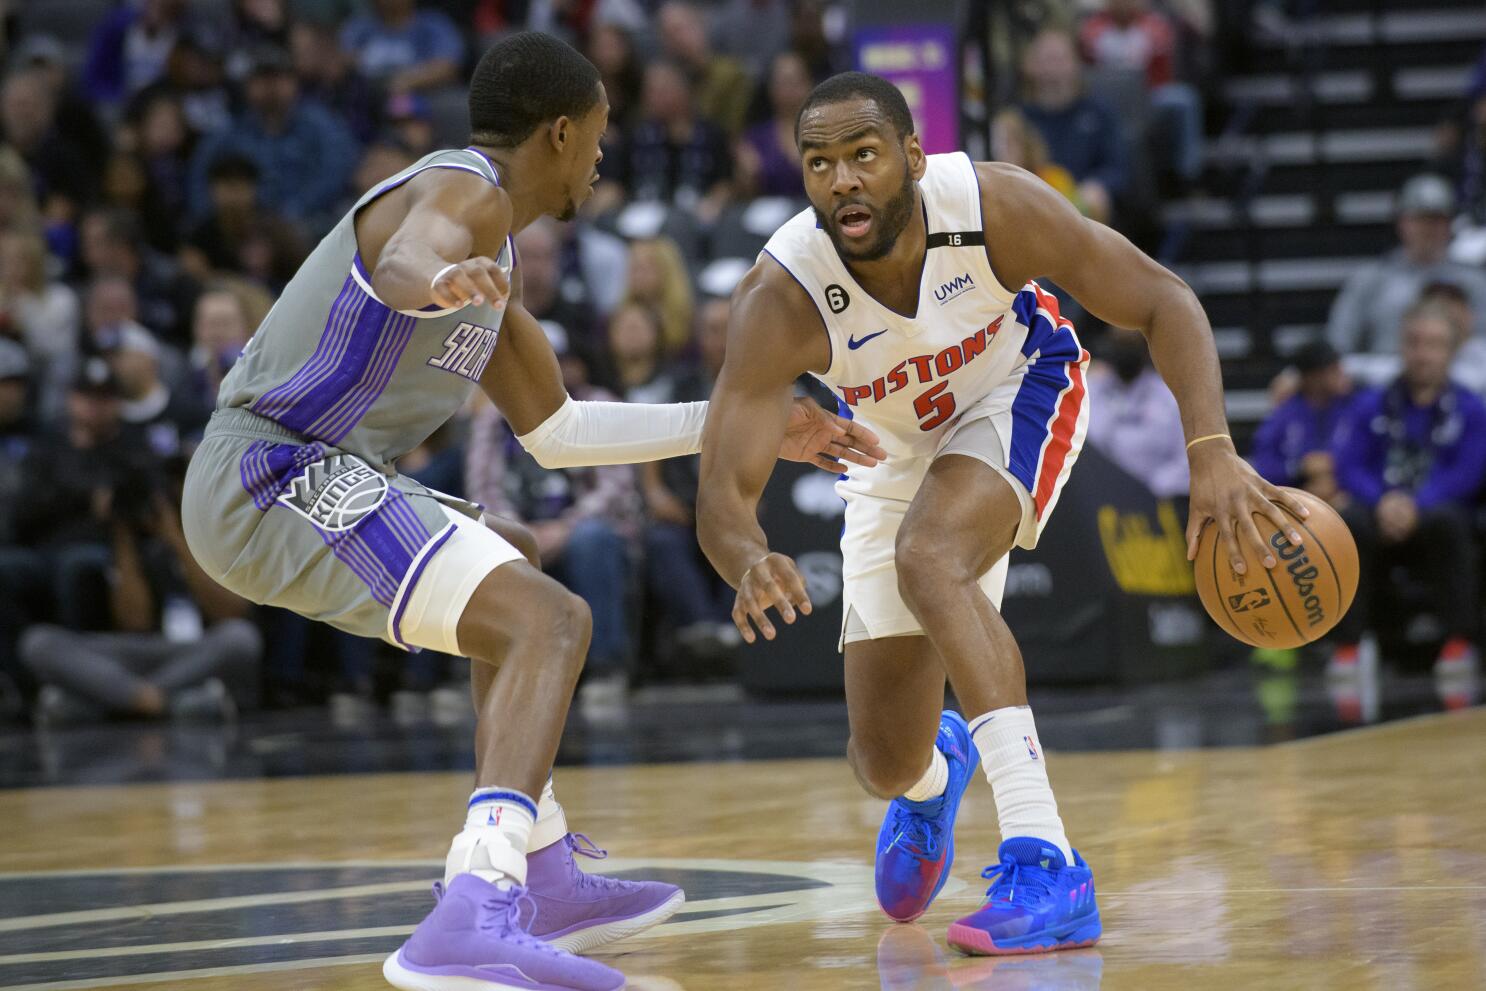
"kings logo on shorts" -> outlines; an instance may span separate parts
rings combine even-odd
[[[335,533],[350,530],[377,509],[386,498],[389,486],[387,477],[353,456],[338,454],[327,457],[308,466],[279,496],[278,502],[299,513],[320,529]]]

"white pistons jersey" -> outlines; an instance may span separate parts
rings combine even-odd
[[[992,417],[1009,436],[1002,437],[1011,472],[1035,499],[1046,468],[1053,471],[1046,483],[1049,496],[1059,481],[1082,407],[1084,354],[1069,322],[1059,316],[1056,300],[1031,281],[1015,293],[1002,286],[990,266],[986,250],[978,179],[972,161],[963,153],[928,155],[925,175],[919,184],[927,228],[927,245],[916,314],[907,317],[879,303],[859,287],[810,209],[798,214],[777,231],[763,249],[793,276],[815,303],[825,323],[831,346],[830,367],[817,377],[835,392],[842,415],[861,421],[877,433],[889,458],[875,469],[852,468],[846,487],[893,498],[910,499],[930,461],[959,424]],[[1040,362],[1046,375],[1027,375]],[[1067,430],[1053,429],[1067,416]]]

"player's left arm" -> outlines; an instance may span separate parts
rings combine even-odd
[[[1253,522],[1253,513],[1267,518],[1299,544],[1301,537],[1278,506],[1282,505],[1301,518],[1308,513],[1298,500],[1263,479],[1238,454],[1229,435],[1220,368],[1210,324],[1195,294],[1180,278],[1148,257],[1115,230],[1082,217],[1067,200],[1035,176],[1018,168],[996,163],[978,163],[987,248],[995,272],[1005,286],[1014,289],[1037,277],[1056,282],[1090,312],[1111,325],[1139,330],[1146,336],[1155,366],[1177,400],[1186,441],[1219,435],[1187,449],[1191,475],[1191,510],[1187,534],[1189,559],[1195,557],[1198,535],[1209,518],[1215,522],[1237,572],[1246,570],[1238,547],[1241,539],[1267,568],[1277,561]]]
[[[545,468],[566,468],[638,463],[700,453],[708,402],[653,404],[572,400],[565,389],[557,358],[540,324],[523,306],[519,266],[514,272],[499,342],[481,380],[481,386],[510,424],[520,443]],[[846,462],[871,468],[884,454],[874,433],[823,408],[813,400],[802,398],[792,404],[786,435],[777,455],[782,459],[808,462],[834,474],[846,471]]]

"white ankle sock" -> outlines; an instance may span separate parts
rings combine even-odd
[[[549,776],[537,805],[537,816],[528,847],[528,853],[533,853],[551,846],[566,837],[568,829],[564,810],[555,798],[552,777]]]
[[[1002,708],[979,716],[969,722],[971,734],[980,753],[981,762],[994,793],[1003,840],[1019,836],[1034,837],[1059,848],[1069,864],[1073,864],[1073,856],[1047,775],[1041,747],[1030,708],[1026,706]]]
[[[947,762],[942,752],[937,747],[932,750],[931,763],[917,783],[903,793],[903,797],[908,800],[918,802],[926,801],[943,795],[947,786]]]
[[[526,876],[526,854],[536,815],[537,806],[526,794],[510,789],[491,787],[476,790],[471,796],[464,828],[454,839],[446,861],[445,884],[449,884],[458,873],[469,873],[503,886],[524,885]]]

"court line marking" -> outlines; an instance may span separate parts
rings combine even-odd
[[[211,873],[280,870],[328,870],[368,868],[442,868],[446,863],[441,858],[410,860],[289,861],[206,864],[165,865],[150,867],[136,867],[48,870],[0,872],[0,881],[42,878],[61,878],[105,875],[112,876],[151,875],[169,873]]]

